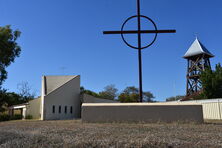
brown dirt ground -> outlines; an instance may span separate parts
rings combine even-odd
[[[8,148],[27,147],[34,147],[32,148],[41,147],[104,147],[150,147],[154,148],[159,147],[216,147],[222,147],[222,123],[212,124],[193,124],[195,123],[187,124],[176,123],[166,124],[162,123],[150,124],[137,124],[115,123],[100,123],[96,124],[88,123],[83,123],[79,120],[48,121],[39,121],[32,120],[28,121],[18,121],[0,122],[0,147]]]

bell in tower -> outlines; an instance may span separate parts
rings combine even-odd
[[[187,59],[188,66],[187,67],[187,72],[186,79],[187,77],[186,87],[186,96],[189,96],[193,94],[198,93],[201,89],[202,91],[202,84],[201,86],[200,76],[201,72],[205,70],[207,68],[211,68],[210,62],[210,58],[214,57],[214,55],[209,52],[200,41],[196,38],[195,40],[190,47],[183,57],[183,58]]]

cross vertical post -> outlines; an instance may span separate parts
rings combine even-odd
[[[138,18],[137,16],[138,22],[138,52],[139,68],[139,98],[140,100],[138,101],[142,102],[143,101],[143,97],[142,82],[142,62],[141,47],[141,31],[140,33],[141,29],[141,25],[140,10],[140,0],[137,0],[137,14]]]

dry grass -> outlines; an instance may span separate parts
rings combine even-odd
[[[11,147],[15,148],[18,147],[121,147],[169,147],[222,147],[222,124],[177,124],[179,123],[167,124],[160,123],[156,124],[123,124],[125,123],[117,124],[99,124],[81,123],[81,121],[72,120],[60,121],[36,121],[33,120],[29,121],[20,121],[0,122],[0,147],[10,148]]]

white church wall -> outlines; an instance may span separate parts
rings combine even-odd
[[[33,101],[29,101],[27,106],[26,107],[26,116],[29,115],[30,115],[34,118],[32,119],[40,119],[41,117],[41,112],[40,108],[41,100],[41,96],[40,98],[32,100]]]
[[[41,89],[41,99],[40,108],[41,116],[41,120],[45,119],[44,118],[44,107],[43,109],[44,103],[45,89],[45,76],[42,76]]]
[[[80,118],[80,114],[81,110],[80,105],[80,76],[77,76],[60,87],[48,94],[44,97],[44,107],[43,111],[44,111],[43,119],[46,120],[67,119]],[[59,112],[60,109],[59,109],[61,106],[61,111]],[[67,110],[65,114],[65,107],[66,109]],[[54,107],[54,111],[53,113],[53,109]],[[71,112],[72,109],[72,114]]]

